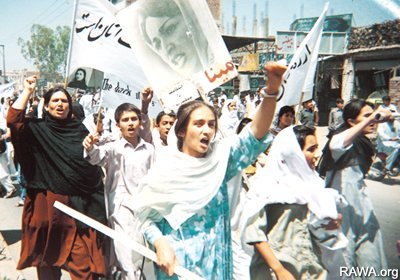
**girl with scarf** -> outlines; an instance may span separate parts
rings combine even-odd
[[[323,155],[321,159],[319,171],[322,176],[326,173],[326,180],[327,186],[336,189],[344,196],[349,204],[341,210],[343,217],[342,227],[345,234],[349,240],[349,243],[344,254],[344,259],[346,267],[373,267],[378,271],[387,267],[384,251],[382,235],[364,179],[365,175],[371,166],[374,149],[373,145],[366,135],[375,131],[378,120],[377,114],[385,115],[384,121],[390,118],[390,111],[383,109],[373,110],[371,106],[361,99],[356,99],[351,101],[344,107],[343,116],[345,122],[327,144],[323,151]]]
[[[225,103],[223,109],[222,107],[221,116],[219,119],[219,121],[221,128],[222,132],[227,136],[234,134],[237,126],[239,122],[237,107],[236,101],[231,99],[228,99]]]
[[[106,269],[103,251],[103,238],[94,230],[76,221],[53,207],[54,201],[59,201],[101,222],[106,222],[101,168],[92,165],[83,159],[83,151],[82,142],[88,132],[84,125],[72,117],[71,97],[64,88],[54,88],[47,91],[44,96],[43,119],[25,118],[25,108],[31,94],[35,91],[36,83],[36,76],[25,79],[24,84],[24,90],[9,110],[7,117],[8,126],[11,130],[12,142],[15,148],[15,155],[21,166],[22,172],[27,183],[27,190],[22,219],[22,235],[21,254],[17,269],[22,269],[32,266],[37,268],[38,279],[61,279],[61,268],[68,270],[72,279],[95,279],[106,274]]]
[[[325,188],[324,182],[314,170],[318,146],[313,129],[303,126],[291,126],[282,130],[275,138],[263,169],[259,170],[253,180],[244,205],[239,228],[244,232],[244,243],[254,245],[255,249],[250,269],[251,279],[273,279],[269,270],[272,269],[278,279],[325,279],[326,271],[323,267],[316,242],[333,249],[340,247],[339,239],[341,236],[338,230],[340,218],[337,211],[337,203],[340,197],[337,191]],[[329,240],[326,243],[319,240]]]
[[[135,213],[144,223],[142,229],[146,238],[154,247],[158,258],[156,272],[157,279],[178,279],[173,270],[178,264],[206,279],[232,280],[232,257],[230,223],[230,209],[227,182],[256,159],[257,155],[266,149],[273,139],[268,132],[273,116],[276,103],[276,94],[282,81],[282,75],[286,68],[274,63],[266,65],[269,79],[265,97],[251,124],[243,130],[241,134],[232,136],[219,141],[213,141],[218,127],[217,113],[211,106],[201,101],[193,101],[182,105],[178,111],[174,131],[168,134],[169,152],[165,157],[158,158],[141,184],[136,199],[130,204],[135,206]]]

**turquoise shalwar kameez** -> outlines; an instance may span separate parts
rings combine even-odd
[[[206,279],[232,280],[232,257],[231,240],[230,217],[230,209],[228,195],[227,182],[254,161],[260,153],[264,151],[271,143],[273,139],[269,132],[262,140],[256,140],[248,126],[240,134],[234,136],[230,150],[227,168],[222,184],[216,194],[208,204],[184,222],[177,230],[173,230],[166,219],[157,221],[145,230],[144,234],[149,243],[153,244],[155,240],[160,237],[159,230],[174,249],[177,258],[180,265]],[[169,277],[161,270],[156,266],[156,275],[157,279],[179,279],[176,275]]]

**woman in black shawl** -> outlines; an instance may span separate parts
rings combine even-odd
[[[366,136],[375,131],[377,122],[389,120],[390,112],[384,109],[373,110],[371,106],[361,99],[356,99],[351,101],[344,107],[343,116],[345,122],[332,137],[324,149],[318,170],[322,175],[326,174],[327,187],[335,188],[344,196],[349,205],[341,209],[343,218],[342,223],[342,229],[349,241],[343,260],[335,259],[340,263],[326,262],[327,267],[332,266],[330,273],[339,275],[339,271],[332,271],[332,269],[338,270],[339,266],[354,267],[370,267],[378,271],[387,268],[386,259],[384,252],[382,235],[364,179],[371,165],[373,156],[375,152],[372,143]]]
[[[104,223],[106,222],[101,169],[91,165],[83,159],[83,149],[81,143],[88,132],[81,122],[72,117],[72,101],[70,96],[64,88],[53,88],[45,93],[44,100],[43,119],[25,118],[25,108],[31,94],[35,91],[36,83],[36,76],[27,78],[24,82],[25,89],[9,110],[7,118],[8,125],[11,129],[12,139],[17,159],[27,182],[27,192],[22,221],[22,241],[20,258],[17,269],[22,269],[32,266],[37,267],[38,279],[61,279],[61,267],[68,270],[72,279],[95,279],[99,276],[105,275],[106,271],[103,250],[103,239],[95,231],[69,217],[53,207],[54,201],[59,201],[70,206],[83,213]]]
[[[68,87],[75,88],[77,88],[85,90],[87,89],[86,80],[86,70],[82,68],[78,68],[75,73],[74,79],[68,83]]]

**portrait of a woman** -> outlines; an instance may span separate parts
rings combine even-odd
[[[87,89],[86,80],[86,70],[82,68],[78,68],[75,73],[74,79],[68,83],[68,87],[73,88],[77,88],[85,90]]]
[[[191,7],[186,1],[176,0],[166,0],[162,1],[154,0],[147,0],[139,3],[138,16],[140,31],[146,45],[174,71],[185,77],[201,71],[208,66],[212,61],[207,40]]]

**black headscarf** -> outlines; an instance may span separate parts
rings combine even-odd
[[[325,177],[327,171],[333,170],[338,171],[350,166],[360,166],[361,169],[364,175],[368,172],[373,160],[372,158],[375,153],[375,149],[373,145],[369,139],[365,135],[361,134],[356,137],[353,143],[352,147],[335,162],[333,159],[329,146],[332,136],[328,141],[323,149],[321,158],[317,166],[317,170],[321,176]],[[334,135],[344,131],[349,128],[344,124],[336,131],[335,131]]]
[[[105,223],[104,189],[102,181],[102,172],[100,167],[91,165],[83,157],[83,149],[82,142],[89,132],[81,122],[70,117],[64,120],[58,120],[45,113],[44,120],[34,119],[26,120],[24,129],[22,130],[19,141],[18,157],[28,188],[32,188],[49,190],[55,193],[70,196],[71,206],[77,210],[87,214]]]

